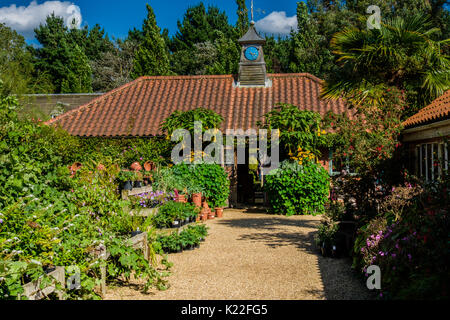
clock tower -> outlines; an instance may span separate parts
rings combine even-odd
[[[264,59],[263,46],[267,41],[258,34],[255,28],[255,24],[252,20],[249,30],[242,38],[238,40],[242,47],[239,72],[238,86],[242,87],[251,86],[249,87],[260,86],[264,87],[268,85],[268,81],[266,68],[266,64]]]

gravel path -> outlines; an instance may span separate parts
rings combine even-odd
[[[171,286],[167,291],[153,291],[145,295],[136,290],[135,285],[109,289],[105,299],[160,300],[277,300],[370,299],[370,294],[361,281],[352,274],[349,261],[345,259],[333,259],[320,256],[314,245],[314,238],[321,217],[301,216],[292,217],[274,216],[247,210],[225,210],[224,218],[207,221],[210,235],[200,249],[170,255],[169,260],[174,263],[169,281]]]

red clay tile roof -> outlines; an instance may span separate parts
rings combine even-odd
[[[420,125],[435,121],[442,120],[450,116],[450,90],[447,90],[442,96],[435,100],[428,106],[419,111],[419,112],[404,122],[403,124],[406,128]]]
[[[324,114],[329,111],[340,113],[346,112],[346,108],[343,100],[334,100],[326,101],[319,98],[322,81],[309,74],[273,74],[269,76],[273,83],[272,87],[262,88],[238,88],[234,87],[235,81],[233,75],[207,76],[170,76],[142,77],[93,100],[46,123],[58,125],[73,135],[88,137],[98,136],[107,137],[132,136],[152,136],[160,134],[159,126],[167,117],[177,110],[185,111],[201,107],[214,110],[225,119],[222,129],[243,129],[256,128],[256,121],[262,120],[262,116],[273,109],[277,103],[288,103],[293,104],[304,110],[310,110]]]

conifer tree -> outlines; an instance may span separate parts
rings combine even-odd
[[[142,31],[143,37],[143,41],[139,47],[134,62],[134,67],[132,77],[136,78],[140,76],[145,76],[166,75],[170,74],[170,66],[168,54],[163,36],[161,34],[161,30],[157,25],[155,14],[151,6],[147,4],[148,15],[144,22]]]
[[[249,23],[248,10],[245,3],[245,0],[236,0],[236,1],[238,8],[237,12],[238,18],[236,27],[239,37],[241,37],[246,33],[249,28]]]

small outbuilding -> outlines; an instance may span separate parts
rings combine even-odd
[[[444,171],[449,169],[449,149],[450,127],[450,89],[443,95],[421,110],[416,114],[404,122],[405,129],[403,133],[403,142],[407,145],[409,157],[409,168],[414,174],[428,182],[436,181],[442,175]]]

